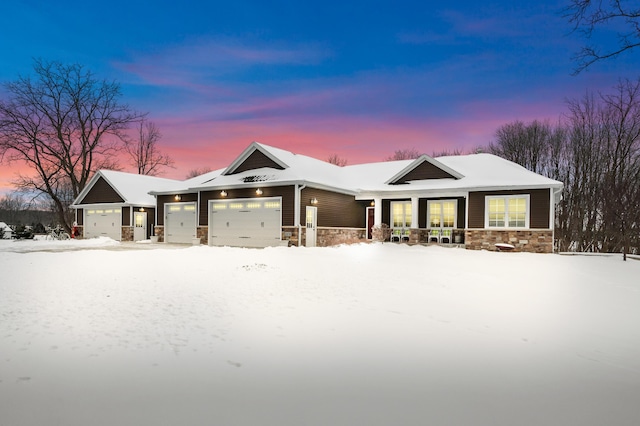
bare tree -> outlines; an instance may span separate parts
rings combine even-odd
[[[393,155],[386,158],[385,161],[395,161],[402,160],[415,159],[419,158],[422,154],[418,150],[414,148],[404,149],[396,150]]]
[[[490,143],[488,148],[488,152],[510,160],[519,164],[528,169],[537,173],[542,173],[546,165],[548,155],[549,143],[552,132],[551,126],[546,122],[542,122],[535,120],[533,122],[526,124],[520,121],[516,121],[501,126],[496,132],[495,137],[495,141]]]
[[[342,158],[338,156],[339,155],[334,153],[328,157],[327,162],[342,167],[346,166],[348,163],[347,159]]]
[[[161,168],[166,167],[173,167],[173,160],[167,155],[160,152],[157,145],[162,136],[157,126],[152,122],[142,119],[138,126],[138,132],[137,139],[133,142],[126,144],[125,149],[132,161],[132,163],[136,168],[138,174],[147,175],[156,175],[161,173]]]
[[[189,171],[186,176],[185,179],[189,179],[202,175],[211,171],[212,171],[212,169],[208,167],[202,167],[200,168],[196,168]]]
[[[582,48],[574,58],[578,64],[574,72],[574,76],[598,61],[616,57],[622,53],[637,48],[640,44],[640,7],[636,1],[624,0],[570,0],[570,4],[565,10],[565,16],[573,27],[573,31],[578,32],[589,40],[594,40],[594,33],[599,30],[615,30],[618,42],[615,46],[603,48],[595,45],[588,45]]]
[[[528,124],[518,122],[503,126],[498,130],[496,142],[489,147],[490,151],[516,162],[532,170],[564,183],[563,196],[556,209],[556,235],[559,251],[621,252],[626,260],[626,253],[637,253],[640,249],[640,80],[634,82],[625,80],[618,83],[611,93],[586,93],[582,98],[567,101],[568,111],[555,127],[538,121]]]
[[[449,149],[445,149],[440,151],[433,151],[431,157],[453,156],[457,156],[465,154],[464,153],[461,149],[457,148],[450,150]]]
[[[54,206],[59,220],[67,229],[71,226],[67,212],[69,200],[75,198],[86,185],[93,173],[100,168],[114,168],[116,148],[124,141],[126,127],[140,120],[142,115],[131,110],[129,106],[120,102],[121,94],[119,84],[113,81],[99,80],[81,65],[34,60],[34,77],[21,76],[15,81],[4,84],[6,99],[0,101],[0,160],[5,162],[18,161],[28,165],[32,174],[18,176],[15,182],[18,188],[45,195]]]

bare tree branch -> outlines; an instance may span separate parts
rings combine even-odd
[[[586,40],[593,40],[596,31],[615,28],[618,41],[617,46],[596,46],[592,44],[583,47],[573,58],[578,63],[572,74],[576,75],[595,63],[604,60],[614,58],[623,53],[634,49],[640,46],[640,7],[636,1],[610,0],[606,3],[602,0],[571,0],[570,4],[565,10],[564,16],[573,27],[573,32],[579,32]]]
[[[138,126],[138,134],[136,140],[125,145],[125,149],[132,161],[132,163],[136,168],[138,174],[149,175],[156,175],[161,173],[162,167],[173,167],[174,162],[169,156],[161,153],[158,148],[157,143],[161,138],[161,134],[157,126],[152,122],[142,119]]]

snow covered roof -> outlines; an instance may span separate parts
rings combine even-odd
[[[74,201],[73,206],[79,206],[98,180],[102,177],[123,200],[123,204],[154,207],[156,201],[154,196],[149,194],[150,189],[169,190],[175,188],[182,188],[185,183],[176,180],[109,170],[99,170],[92,178],[85,188]]]
[[[206,190],[229,189],[244,187],[277,186],[299,184],[353,195],[362,199],[375,196],[405,196],[410,193],[427,191],[434,192],[539,188],[562,188],[562,183],[529,171],[517,164],[487,153],[432,158],[426,155],[414,160],[390,161],[345,166],[341,167],[321,160],[259,143],[254,141],[226,168],[213,171],[184,181],[172,180],[111,171],[98,172],[129,202],[154,204],[153,195],[194,192]],[[414,172],[425,165],[442,173],[438,178],[415,178]]]
[[[378,193],[392,194],[417,191],[476,190],[491,190],[515,188],[562,188],[562,183],[529,171],[517,164],[490,154],[477,154],[431,158],[425,155],[415,160],[387,161],[340,167],[317,159],[254,142],[228,167],[209,174],[199,184],[195,179],[185,183],[184,188],[193,191],[253,186],[270,186],[290,184],[302,184],[356,195],[360,198]],[[405,183],[395,184],[418,167],[426,163],[437,168],[450,178],[412,180]],[[243,163],[257,150],[273,162],[274,167],[263,167],[237,172]]]
[[[428,179],[410,181],[405,184],[397,185],[388,184],[389,179],[385,179],[385,174],[393,171],[394,167],[404,171],[413,164],[421,159],[382,163],[373,163],[346,167],[351,169],[354,185],[356,185],[361,196],[376,193],[400,193],[420,191],[485,190],[551,188],[562,188],[562,183],[532,172],[517,164],[491,154],[481,153],[477,154],[438,157],[434,160],[456,173],[455,178]]]

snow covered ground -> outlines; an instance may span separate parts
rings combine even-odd
[[[79,241],[0,241],[0,426],[41,425],[487,425],[638,426],[640,418],[640,261],[609,257],[566,256],[464,251],[460,249],[379,244],[318,248],[248,249],[125,244],[102,239]]]

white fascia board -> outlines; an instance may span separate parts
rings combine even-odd
[[[394,190],[376,191],[359,191],[356,200],[365,200],[375,198],[382,198],[386,199],[414,197],[425,198],[435,196],[454,196],[458,197],[462,196],[467,197],[470,192],[488,192],[510,190],[522,190],[522,191],[534,189],[553,189],[562,188],[562,185],[553,184],[555,185],[514,185],[492,186],[464,188],[458,188],[418,189]]]
[[[266,149],[262,147],[259,143],[254,141],[220,174],[223,176],[228,175],[233,173],[247,158],[257,150],[284,169],[289,168],[290,167]]]
[[[460,189],[449,190],[445,189],[438,189],[436,190],[416,190],[394,191],[383,191],[361,192],[356,195],[356,200],[368,200],[376,198],[389,199],[403,199],[415,197],[420,198],[443,197],[468,197],[468,191]]]
[[[465,176],[451,168],[445,165],[431,157],[425,154],[424,154],[418,158],[387,181],[386,180],[385,184],[391,184],[395,183],[398,179],[404,176],[411,171],[416,168],[422,163],[427,162],[440,169],[455,177],[456,179],[460,179]]]

